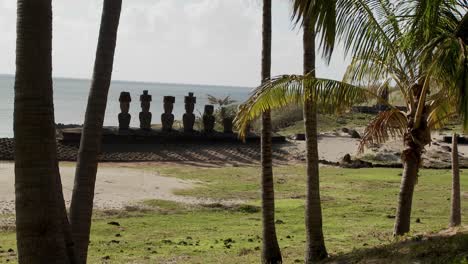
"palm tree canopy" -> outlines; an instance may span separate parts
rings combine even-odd
[[[335,45],[336,27],[336,0],[292,0],[292,20],[297,24],[303,25],[307,19],[311,19],[316,31],[320,33],[321,35],[320,47],[322,48],[324,56],[329,63]]]
[[[306,96],[311,96],[324,111],[333,109],[337,111],[376,95],[369,91],[365,92],[363,87],[379,85],[384,88],[390,84],[399,90],[409,111],[404,113],[394,107],[378,116],[370,125],[363,141],[368,143],[385,141],[389,136],[401,135],[406,128],[409,113],[421,120],[423,109],[427,110],[425,122],[431,127],[440,127],[448,117],[457,112],[464,117],[466,128],[468,123],[468,70],[467,49],[464,40],[465,33],[463,31],[468,20],[464,15],[468,9],[464,1],[446,0],[433,1],[429,0],[405,0],[396,4],[389,0],[336,0],[336,32],[345,47],[345,51],[353,55],[352,63],[348,68],[342,82],[316,78],[310,75],[285,75],[274,78],[256,89],[248,100],[239,109],[236,124],[241,132],[248,122],[257,117],[263,110],[277,108],[292,103],[301,103]],[[294,1],[293,16],[299,21],[320,5],[320,1]],[[309,89],[313,94],[304,94]],[[455,108],[453,101],[458,100]]]
[[[226,106],[232,104],[236,102],[236,100],[231,99],[230,96],[227,96],[223,98],[219,98],[209,94],[208,93],[207,97],[210,104],[218,105],[222,107],[222,106]]]

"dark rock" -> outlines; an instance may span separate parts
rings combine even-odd
[[[351,131],[347,128],[345,127],[340,130],[345,133],[349,133]]]
[[[349,154],[347,154],[342,158],[341,163],[352,163],[351,155]]]
[[[369,162],[358,159],[352,160],[351,156],[350,154],[346,154],[342,159],[340,163],[338,164],[342,167],[347,168],[372,168],[373,166],[373,164]]]
[[[280,178],[276,181],[278,185],[279,184],[285,184],[287,182],[286,179],[282,178]]]
[[[305,135],[306,134],[300,133],[296,134],[295,133],[294,139],[300,141],[304,141],[306,140]]]
[[[355,130],[353,130],[350,132],[350,136],[353,138],[355,138],[360,139],[361,137],[359,133]]]
[[[113,221],[109,222],[108,221],[108,225],[120,226],[121,225],[117,222]]]
[[[284,224],[284,221],[283,221],[279,219],[274,222],[277,224]]]
[[[416,218],[415,222],[417,223],[421,223],[421,219],[420,218]]]

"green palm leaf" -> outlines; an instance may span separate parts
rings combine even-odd
[[[325,59],[329,62],[335,46],[336,26],[336,0],[292,0],[292,20],[297,24],[304,25],[306,19],[311,19],[316,31],[320,33],[320,46],[323,52]]]
[[[265,111],[283,107],[290,104],[302,104],[305,98],[309,98],[317,104],[319,111],[324,112],[341,112],[353,105],[360,102],[364,102],[372,95],[368,90],[361,87],[333,80],[314,78],[312,73],[305,75],[284,75],[276,77],[266,82],[262,85],[255,89],[249,99],[244,103],[240,105],[235,121],[235,125],[239,129],[241,138],[245,136],[245,131],[249,123],[257,118]]]

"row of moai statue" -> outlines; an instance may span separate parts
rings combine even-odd
[[[148,90],[144,90],[142,95],[140,95],[140,101],[142,110],[139,114],[140,128],[144,130],[150,130],[151,128],[152,113],[150,111],[150,105],[152,100],[152,96],[148,94]],[[196,98],[193,93],[189,93],[189,95],[185,97],[185,112],[183,116],[183,128],[184,132],[194,132],[195,119],[194,110],[196,102]],[[129,92],[121,92],[119,99],[121,112],[118,116],[120,130],[128,130],[130,126],[131,115],[129,113],[130,104],[131,100],[131,96]],[[172,113],[175,101],[175,96],[164,96],[163,102],[164,104],[164,113],[161,115],[162,131],[169,132],[173,130],[174,116]],[[210,133],[214,132],[215,121],[214,110],[214,105],[205,105],[202,119],[203,123],[203,132]],[[224,133],[232,133],[232,120],[230,124],[224,124]]]

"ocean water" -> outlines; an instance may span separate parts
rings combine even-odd
[[[139,122],[138,115],[141,110],[140,106],[139,97],[143,90],[148,90],[152,96],[151,111],[153,115],[152,124],[161,123],[160,117],[163,112],[163,96],[176,96],[173,113],[176,120],[181,120],[182,116],[185,111],[184,104],[184,98],[189,92],[193,92],[197,99],[197,103],[195,107],[195,115],[200,115],[203,113],[204,105],[208,103],[207,94],[219,97],[231,96],[231,98],[240,102],[244,101],[249,95],[251,88],[241,87],[177,84],[153,83],[118,81],[113,81],[110,87],[104,125],[107,126],[118,126],[118,120],[117,116],[120,111],[118,99],[121,91],[127,91],[131,93],[132,101],[130,106],[131,122],[131,127],[139,127]],[[55,117],[56,123],[73,124],[82,124],[84,121],[84,117],[90,86],[90,80],[85,80],[61,78],[54,78],[54,99]],[[14,91],[14,76],[8,75],[0,75],[0,137],[13,137],[13,113]]]

